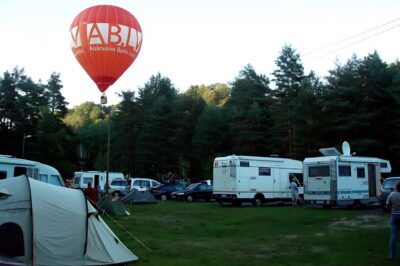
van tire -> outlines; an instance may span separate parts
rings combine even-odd
[[[264,199],[263,195],[256,195],[253,200],[253,202],[252,200],[253,206],[258,207],[259,207],[263,204],[264,200]]]
[[[160,197],[162,201],[166,201],[167,199],[167,195],[164,194],[163,193]]]

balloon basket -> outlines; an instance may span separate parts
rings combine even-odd
[[[102,104],[107,104],[107,97],[104,93],[101,95],[100,102]]]

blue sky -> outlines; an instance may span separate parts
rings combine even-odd
[[[0,0],[0,31],[2,36],[0,46],[0,72],[10,70],[15,66],[24,67],[26,72],[36,83],[40,78],[45,82],[53,71],[60,73],[63,86],[63,94],[72,107],[87,101],[99,102],[100,92],[75,59],[71,51],[69,41],[69,27],[75,16],[84,9],[97,4],[112,4],[126,9],[136,16],[143,30],[143,43],[141,52],[135,62],[107,92],[110,104],[120,101],[116,93],[126,89],[136,90],[147,82],[151,75],[159,73],[170,78],[178,90],[185,91],[190,85],[209,84],[232,81],[246,64],[252,64],[257,72],[268,75],[275,69],[275,62],[281,48],[285,43],[290,44],[301,54],[319,51],[315,53],[301,58],[306,71],[315,70],[321,77],[334,67],[335,59],[342,63],[354,53],[361,57],[376,50],[386,62],[393,62],[399,57],[400,43],[400,17],[400,1],[390,0],[366,0],[362,1],[350,0],[309,0],[305,1],[293,0],[131,0],[100,1],[94,0],[71,1],[67,0]],[[384,24],[391,21],[388,25],[320,51],[318,49]]]

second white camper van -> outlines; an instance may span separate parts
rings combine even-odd
[[[75,172],[74,174],[73,183],[72,187],[75,188],[86,189],[88,186],[88,182],[92,183],[92,186],[97,188],[101,193],[105,190],[106,178],[106,172],[96,171],[82,171],[80,172]],[[119,178],[120,179],[124,179],[124,177],[123,173],[119,172],[109,172],[109,185],[115,179]]]
[[[349,144],[346,142],[343,143],[343,155],[336,148],[323,148],[319,151],[325,156],[308,158],[304,159],[304,179],[305,193],[304,198],[306,203],[321,205],[325,207],[338,206],[377,205],[379,201],[381,174],[391,172],[391,166],[388,160],[372,157],[352,156]]]
[[[291,201],[291,195],[289,185],[292,178],[297,182],[299,189],[299,196],[303,198],[302,175],[303,166],[301,161],[291,159],[272,157],[240,156],[233,155],[229,156],[215,158],[213,170],[213,193],[215,200],[221,203],[228,202],[238,206],[243,202],[252,202],[254,206],[258,206],[265,202],[272,201]]]

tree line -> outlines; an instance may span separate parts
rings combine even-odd
[[[49,164],[59,169],[65,178],[70,178],[76,170],[106,170],[108,128],[110,128],[110,171],[121,171],[128,176],[141,176],[159,179],[171,172],[191,180],[212,179],[213,158],[220,156],[232,155],[277,156],[302,160],[306,157],[319,155],[318,149],[324,147],[340,147],[343,141],[347,140],[357,155],[379,157],[390,160],[395,173],[400,171],[398,167],[400,155],[400,65],[398,61],[389,64],[383,61],[376,51],[361,59],[355,55],[343,64],[338,64],[323,78],[317,76],[313,71],[305,74],[299,53],[289,45],[284,45],[276,61],[276,68],[270,73],[271,81],[265,74],[257,73],[251,65],[245,66],[230,84],[194,85],[180,94],[169,78],[157,73],[135,92],[131,90],[121,91],[119,104],[108,107],[88,101],[68,110],[67,103],[61,93],[62,84],[59,73],[53,73],[46,83],[36,83],[20,69],[14,68],[11,72],[6,71],[0,79],[0,136],[2,143],[0,153],[21,157],[23,142],[25,142],[24,157]]]

